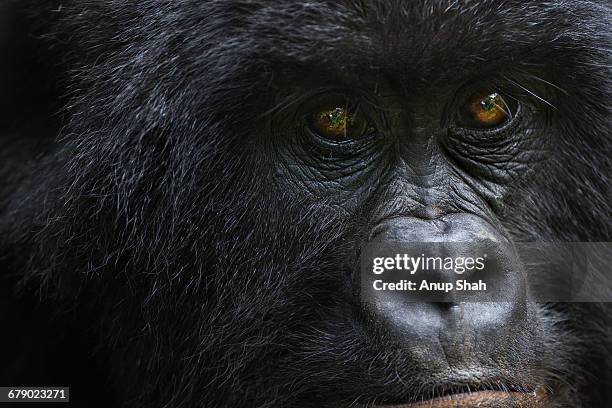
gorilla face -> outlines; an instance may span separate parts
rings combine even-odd
[[[192,407],[604,407],[609,380],[609,307],[599,304],[542,304],[531,301],[520,277],[529,269],[514,249],[517,242],[610,241],[610,129],[612,114],[610,5],[595,1],[525,2],[371,1],[325,2],[258,1],[166,2],[150,0],[131,3],[63,1],[45,39],[65,51],[62,66],[66,110],[61,119],[62,137],[8,167],[18,181],[1,190],[6,197],[0,220],[6,263],[29,283],[76,311],[81,327],[92,328],[100,339],[96,354],[108,371],[117,405]],[[413,243],[457,243],[495,244],[488,280],[506,288],[510,302],[438,302],[360,290],[362,251],[367,242]]]

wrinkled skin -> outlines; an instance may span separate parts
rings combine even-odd
[[[71,384],[74,403],[84,406],[210,407],[335,407],[407,404],[446,395],[481,391],[456,406],[606,407],[610,397],[610,310],[606,304],[544,304],[529,302],[516,279],[520,263],[512,243],[529,241],[606,242],[611,241],[610,160],[612,110],[610,5],[603,1],[314,1],[160,1],[119,2],[71,0],[60,4],[9,2],[1,6],[0,40],[8,62],[2,61],[3,112],[0,130],[0,260],[5,317],[14,334],[3,343],[9,368],[0,371],[1,383]],[[511,302],[437,305],[380,300],[390,308],[364,306],[358,293],[360,248],[367,240],[421,241],[479,239],[500,243],[499,264],[516,273],[492,277],[516,291]],[[330,94],[361,102],[373,132],[344,144],[332,143],[309,130],[306,119]],[[458,125],[456,113],[470,94],[493,88],[517,100],[513,119],[494,129],[474,129]],[[31,339],[47,338],[45,351]]]

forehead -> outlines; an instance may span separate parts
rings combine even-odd
[[[478,0],[467,1],[449,0],[363,0],[297,2],[274,1],[274,5],[262,5],[247,16],[249,32],[258,39],[257,49],[266,56],[333,69],[379,69],[404,75],[435,76],[440,77],[489,66],[513,64],[518,60],[524,62],[533,57],[545,58],[552,45],[558,44],[565,30],[571,30],[571,11],[567,5],[560,7],[561,2]]]

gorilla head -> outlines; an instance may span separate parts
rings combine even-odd
[[[605,407],[609,382],[610,309],[600,304],[544,304],[531,301],[519,277],[524,264],[514,248],[518,242],[610,241],[610,133],[612,114],[610,5],[603,1],[322,1],[147,1],[131,2],[70,0],[57,5],[32,5],[26,12],[59,78],[61,113],[53,115],[61,132],[41,131],[25,142],[3,136],[3,158],[0,211],[1,257],[11,275],[19,274],[22,287],[35,289],[75,317],[76,327],[96,333],[97,343],[90,352],[107,373],[116,406],[177,407]],[[364,302],[360,287],[363,244],[373,241],[414,242],[489,242],[498,246],[489,280],[508,289],[510,302],[428,302],[373,292],[374,302]]]

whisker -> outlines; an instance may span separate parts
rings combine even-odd
[[[505,77],[507,81],[519,87],[529,94],[541,101],[552,108],[556,110],[558,108],[551,103],[542,97],[533,92],[519,83],[510,78],[506,77]]]
[[[566,95],[570,94],[565,90],[565,89],[538,76],[533,74],[528,74],[530,78],[531,78],[544,83],[551,86],[560,91]]]

